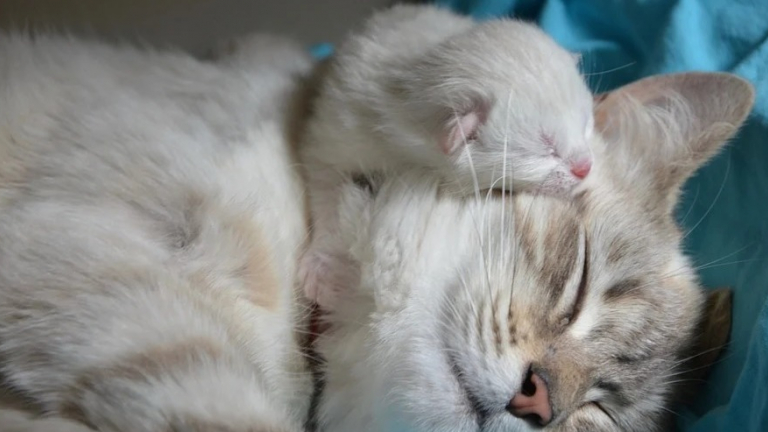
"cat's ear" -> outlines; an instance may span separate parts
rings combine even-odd
[[[441,150],[444,154],[449,156],[455,154],[467,144],[475,140],[480,127],[485,124],[488,114],[488,104],[477,101],[472,103],[470,108],[461,111],[461,112],[451,109],[452,113],[439,132],[438,144]]]
[[[680,187],[698,168],[706,162],[734,135],[749,113],[754,102],[754,89],[750,83],[732,74],[694,72],[653,76],[630,84],[609,93],[596,96],[595,125],[605,140],[605,167],[613,171],[618,181],[626,181],[651,200],[662,200],[651,205],[670,214],[677,200]]]

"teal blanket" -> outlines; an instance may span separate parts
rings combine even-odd
[[[726,151],[689,181],[680,211],[680,220],[690,233],[686,238],[686,246],[698,265],[704,284],[709,287],[729,286],[735,290],[731,344],[723,359],[716,365],[704,391],[695,405],[680,412],[679,421],[682,430],[692,432],[768,432],[768,252],[768,0],[436,0],[441,4],[478,17],[513,16],[536,22],[566,48],[583,54],[586,75],[594,91],[606,91],[648,75],[689,70],[728,71],[749,79],[757,88],[756,108],[748,123]]]
[[[697,263],[704,284],[709,287],[731,287],[735,290],[731,345],[716,366],[696,404],[678,411],[680,428],[686,432],[768,432],[768,141],[768,0],[435,0],[440,4],[477,17],[512,16],[534,21],[564,46],[583,55],[584,71],[594,91],[606,91],[648,75],[689,70],[728,71],[749,79],[757,89],[756,107],[748,123],[727,149],[689,181],[679,212],[680,221],[687,228],[686,247]],[[318,46],[316,53],[325,54],[328,46]]]

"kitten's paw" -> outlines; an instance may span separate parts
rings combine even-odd
[[[338,296],[343,295],[351,289],[359,278],[359,272],[351,259],[342,256],[317,252],[309,250],[302,258],[299,268],[299,275],[305,296],[319,305],[321,309],[328,311],[333,310],[338,301]]]

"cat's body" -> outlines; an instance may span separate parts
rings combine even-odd
[[[1,36],[0,41],[0,233],[0,369],[11,387],[30,397],[42,412],[74,418],[104,431],[144,432],[177,431],[299,431],[307,414],[311,380],[301,348],[306,311],[293,291],[297,257],[307,236],[303,190],[287,138],[292,97],[297,87],[295,74],[309,71],[312,63],[300,47],[283,54],[294,59],[278,68],[265,61],[258,71],[204,64],[183,54],[155,53],[57,38]]]
[[[0,87],[4,101],[0,115],[0,363],[5,380],[45,411],[110,432],[179,431],[296,432],[307,413],[311,383],[298,341],[306,326],[303,303],[294,288],[297,260],[307,232],[304,198],[288,139],[286,104],[295,85],[285,71],[252,69],[255,63],[202,64],[182,55],[150,53],[59,39],[0,38]],[[651,431],[658,426],[685,348],[691,344],[703,297],[679,245],[680,235],[670,215],[680,184],[733,133],[752,104],[749,86],[728,75],[657,78],[631,88],[639,103],[610,95],[596,112],[609,144],[597,141],[596,173],[573,203],[522,193],[511,199],[460,197],[445,192],[434,176],[410,173],[381,179],[370,191],[347,179],[339,193],[343,245],[361,269],[360,280],[328,317],[331,331],[319,340],[327,380],[320,404],[320,429],[327,432],[413,430],[421,432],[499,432],[540,430],[522,418],[530,415],[557,431]],[[17,432],[64,431],[58,420],[26,423],[19,413],[0,410],[0,426],[12,421]],[[676,90],[685,104],[664,108],[664,95]]]
[[[312,224],[312,245],[302,265],[307,295],[325,308],[332,308],[336,296],[348,282],[344,271],[337,271],[345,261],[334,240],[338,236],[336,208],[339,187],[348,173],[397,172],[412,166],[427,170],[462,194],[471,194],[476,183],[494,183],[495,188],[566,196],[588,174],[593,158],[587,142],[592,131],[592,96],[579,72],[576,59],[535,26],[505,18],[480,23],[436,7],[407,5],[392,8],[374,15],[361,30],[341,46],[330,63],[314,104],[300,155],[307,171]]]

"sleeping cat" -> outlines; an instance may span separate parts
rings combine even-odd
[[[285,62],[272,63],[272,54],[256,52],[250,64],[233,61],[220,66],[202,63],[184,54],[151,52],[61,38],[0,35],[0,322],[0,371],[13,391],[28,400],[38,412],[79,422],[81,426],[50,420],[29,422],[21,411],[0,411],[0,430],[61,432],[86,425],[103,432],[217,431],[299,432],[307,416],[313,384],[302,348],[308,308],[294,289],[297,259],[307,235],[303,190],[288,138],[298,79],[313,67],[304,49],[287,43],[280,53]]]
[[[333,308],[336,296],[343,295],[349,274],[354,272],[337,244],[337,190],[347,173],[369,173],[417,166],[430,171],[463,194],[472,194],[475,182],[492,183],[499,189],[536,192],[567,197],[589,172],[593,158],[588,143],[593,127],[593,98],[577,68],[578,60],[537,27],[508,18],[478,22],[431,5],[401,5],[375,14],[358,33],[350,36],[329,63],[310,117],[300,155],[306,169],[312,222],[312,242],[300,268],[306,295],[325,309]]]
[[[360,269],[354,290],[342,297],[327,318],[330,328],[319,341],[319,350],[325,359],[325,387],[318,414],[324,431],[500,432],[546,430],[567,432],[662,431],[670,412],[669,406],[689,366],[703,299],[695,273],[680,247],[682,236],[672,216],[681,185],[730,138],[752,107],[754,90],[744,80],[727,74],[691,73],[647,78],[607,95],[595,110],[600,135],[594,138],[595,166],[572,202],[522,193],[515,196],[489,194],[483,199],[462,199],[446,194],[438,180],[424,173],[378,177],[361,187],[349,180],[341,190],[339,216],[343,244]]]
[[[0,368],[12,389],[54,420],[29,420],[19,411],[0,410],[0,424],[24,432],[63,431],[63,417],[71,420],[67,427],[108,432],[206,431],[297,432],[307,416],[312,382],[300,346],[307,323],[305,305],[295,287],[296,264],[308,230],[302,188],[288,137],[296,75],[307,71],[310,62],[286,61],[297,69],[272,69],[259,62],[204,64],[181,54],[146,52],[67,39],[2,36],[0,40],[0,294]],[[445,193],[434,179],[416,174],[382,178],[362,187],[350,179],[339,196],[343,242],[360,265],[360,283],[328,318],[332,327],[318,345],[326,359],[326,385],[320,407],[321,429],[328,432],[410,430],[428,431],[528,431],[545,422],[549,430],[654,430],[699,317],[702,295],[679,247],[680,236],[670,216],[680,184],[722,144],[742,121],[753,100],[749,86],[737,78],[713,73],[652,78],[606,97],[596,113],[606,141],[596,140],[595,177],[572,204],[541,196],[461,198]],[[675,90],[681,97],[664,109],[665,95]]]

